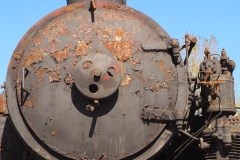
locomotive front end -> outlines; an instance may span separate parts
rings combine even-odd
[[[169,143],[176,132],[177,128],[181,128],[187,109],[187,85],[184,66],[179,51],[178,41],[170,38],[166,32],[156,23],[145,15],[125,5],[125,1],[109,1],[99,0],[91,1],[84,0],[80,1],[68,1],[69,5],[55,11],[45,17],[30,29],[19,43],[12,56],[7,75],[6,85],[7,103],[11,118],[18,133],[30,152],[38,159],[130,159],[146,159],[156,157]]]

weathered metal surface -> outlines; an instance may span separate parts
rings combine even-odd
[[[238,159],[239,123],[234,119],[225,122],[226,118],[235,112],[234,92],[232,72],[236,66],[235,62],[228,58],[224,50],[220,60],[211,57],[209,48],[205,52],[206,56],[200,67],[199,79],[187,77],[188,63],[188,57],[196,42],[195,37],[186,36],[186,46],[187,57],[184,63],[179,52],[184,46],[179,48],[178,41],[170,38],[164,30],[147,17],[131,8],[125,6],[125,1],[115,0],[74,0],[68,1],[69,5],[52,13],[40,21],[24,36],[13,54],[9,67],[7,79],[8,103],[14,124],[21,137],[34,153],[45,159],[145,159],[154,158],[168,145],[176,130],[186,127],[184,132],[191,138],[187,122],[201,124],[201,122],[187,118],[190,105],[192,110],[201,108],[205,125],[201,130],[203,134],[196,133],[205,138],[198,144],[208,144],[204,147],[209,146],[208,142],[217,146],[216,152],[212,150],[208,150],[203,156],[206,160],[212,153],[214,158],[228,157]],[[201,87],[201,93],[198,97],[194,95],[197,87]],[[190,84],[195,80],[195,86],[192,91]],[[0,96],[0,107],[5,103]],[[211,141],[212,135],[216,141]],[[224,148],[223,144],[231,148]],[[26,68],[29,73],[24,73]],[[211,145],[210,149],[216,149]]]
[[[131,58],[133,53],[132,47],[132,43],[130,42],[116,42],[112,41],[114,42],[108,42],[104,43],[104,44],[109,51],[113,54],[122,62],[127,60]]]
[[[43,51],[42,50],[38,50],[35,52],[33,52],[33,54],[26,56],[25,60],[24,67],[29,67],[34,64],[37,63],[41,62],[43,58]]]
[[[83,41],[79,41],[75,51],[74,54],[76,56],[81,56],[81,57],[85,56],[90,47],[89,43],[87,43]]]
[[[20,134],[25,133],[23,139],[32,148],[40,147],[42,152],[36,152],[42,156],[46,154],[51,157],[66,157],[75,159],[83,155],[91,159],[102,157],[103,152],[109,159],[124,158],[135,155],[146,147],[152,144],[157,137],[161,137],[161,133],[166,124],[162,121],[158,124],[153,123],[147,125],[143,123],[140,117],[140,112],[145,105],[174,109],[173,101],[177,99],[178,93],[171,89],[177,86],[178,75],[170,53],[160,52],[144,52],[141,45],[143,41],[162,41],[169,38],[166,32],[142,14],[128,7],[117,4],[100,2],[96,1],[94,15],[94,24],[85,3],[77,3],[63,8],[54,12],[36,24],[25,36],[15,51],[9,73],[8,92],[12,98],[15,84],[18,90],[18,100],[24,103],[19,108],[27,124],[25,128],[23,123],[18,121],[20,116],[12,118]],[[95,97],[99,90],[94,90],[94,86],[98,87],[107,82],[107,89],[113,85],[107,80],[119,76],[118,80],[121,85],[115,85],[114,91],[103,97]],[[79,78],[75,78],[74,68],[87,70],[91,78],[86,81],[81,80],[86,76],[81,75]],[[80,91],[76,84],[85,85],[92,95],[85,97],[86,91]],[[91,55],[107,56],[98,62],[92,59],[83,60]],[[111,57],[115,62],[102,70],[101,67],[107,64],[106,58]],[[37,138],[45,148],[35,144],[31,137]],[[27,67],[30,73],[23,77],[22,67]],[[138,140],[133,143],[127,143],[137,136]],[[30,94],[20,95],[24,89]],[[12,113],[18,114],[14,108],[10,107]],[[157,63],[161,61],[166,64],[162,67]],[[23,78],[25,84],[23,89],[21,86]],[[49,150],[53,150],[54,154],[49,155]],[[16,106],[16,103],[11,102],[10,106]],[[17,75],[18,83],[14,82]],[[147,156],[155,155],[156,151]],[[96,67],[95,63],[101,64]],[[136,130],[133,126],[138,126]]]
[[[204,150],[203,159],[213,158],[218,159],[224,158],[233,159],[239,159],[239,118],[228,117],[235,113],[234,90],[232,72],[236,66],[235,62],[228,58],[225,50],[222,51],[220,62],[216,57],[211,57],[209,47],[205,51],[205,59],[200,65],[199,77],[190,77],[188,71],[188,58],[196,42],[196,38],[188,35],[184,36],[187,43],[180,48],[178,40],[170,38],[164,30],[150,19],[141,13],[124,5],[127,1],[117,0],[68,0],[68,5],[48,15],[31,28],[22,39],[14,52],[9,65],[6,88],[7,104],[5,98],[0,95],[0,112],[3,116],[6,111],[6,103],[16,130],[27,147],[22,146],[14,151],[5,145],[9,138],[4,138],[5,146],[1,148],[1,154],[12,152],[16,155],[2,158],[13,159],[21,157],[21,159],[99,159],[159,159],[159,155],[178,131],[189,138],[186,142],[188,146],[194,140],[201,140],[197,145]],[[186,148],[185,142],[171,153],[171,158]],[[186,47],[186,58],[184,63],[179,52]],[[172,143],[163,154],[168,158]],[[197,109],[202,109],[201,116],[195,116]],[[197,97],[195,93],[198,87],[202,89]],[[5,116],[0,118],[0,127],[3,127],[2,120]],[[15,142],[22,145],[20,141]],[[1,136],[6,136],[8,132]]]
[[[7,105],[6,99],[4,93],[4,92],[0,94],[0,114],[4,114],[5,113],[7,108],[6,109]]]
[[[232,66],[225,61],[230,59],[226,56],[226,54],[225,50],[222,51],[222,55],[220,60],[217,59],[217,57],[211,57],[209,48],[206,48],[204,52],[205,53],[205,57],[203,62],[201,62],[200,67],[199,80],[198,85],[201,86],[201,93],[202,103],[208,103],[207,111],[209,112],[218,111],[222,111],[235,113],[236,111],[235,106],[234,85],[234,80],[231,74],[232,74],[233,68],[236,66]],[[235,64],[234,62],[230,64]]]
[[[116,3],[125,4],[126,6],[126,0],[95,0],[93,1],[100,2],[98,1],[108,2],[112,2]],[[88,0],[67,0],[67,4],[69,5],[74,3],[83,2],[91,2]]]
[[[155,108],[147,108],[147,107],[143,109],[140,117],[141,117],[142,120],[149,123],[149,122],[153,121],[157,122],[155,121],[162,121],[160,120],[164,121],[175,120],[177,119],[175,118],[172,110],[163,109]]]
[[[65,47],[63,50],[57,51],[54,52],[53,57],[56,61],[58,63],[63,61],[67,59],[70,55],[69,54],[68,47]]]

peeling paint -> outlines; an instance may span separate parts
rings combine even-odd
[[[6,109],[6,99],[4,97],[0,96],[0,113],[4,113]]]
[[[74,56],[81,56],[81,57],[85,56],[90,47],[90,45],[84,41],[79,41],[75,51],[74,54]]]
[[[126,61],[126,60],[131,58],[133,53],[132,46],[133,46],[131,42],[123,41],[125,42],[105,42],[104,44],[107,49],[114,55],[119,59],[119,61],[123,62]]]
[[[58,71],[48,71],[50,72],[50,76],[49,77],[50,83],[57,82],[59,82],[61,78],[60,74],[58,73],[56,72]]]
[[[65,78],[64,79],[64,80],[66,84],[66,85],[70,85],[71,88],[73,83],[74,83],[74,79],[72,74],[67,74]]]
[[[35,44],[40,44],[42,41],[41,37],[35,37],[37,38],[33,38],[35,39],[33,40]]]
[[[53,130],[51,133],[53,137],[54,136],[57,134],[57,130]]]
[[[25,103],[24,105],[25,107],[29,107],[33,108],[35,104],[35,99],[34,98],[30,98],[32,99],[28,99]]]
[[[158,63],[160,67],[161,67],[163,72],[166,77],[167,80],[169,81],[174,79],[173,76],[173,72],[172,71],[167,69],[166,65],[163,61],[159,61]]]
[[[35,64],[41,62],[43,59],[43,51],[41,50],[37,50],[36,52],[27,56],[26,57],[24,63],[24,67],[28,68],[29,67],[33,64]]]
[[[58,51],[56,51],[53,53],[53,57],[58,63],[63,61],[68,58],[70,54],[69,53],[69,49],[70,48],[66,47],[62,50]]]
[[[122,80],[121,86],[123,87],[129,85],[130,85],[132,79],[128,73],[123,81]]]
[[[44,74],[46,73],[48,69],[39,69],[37,72],[38,77],[40,78],[44,78]]]

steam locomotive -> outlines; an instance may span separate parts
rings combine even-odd
[[[42,159],[81,160],[94,159],[98,160],[127,159],[143,160],[148,159],[215,159],[240,159],[238,118],[232,116],[236,112],[234,96],[234,79],[232,74],[236,63],[227,56],[226,50],[222,50],[221,56],[211,54],[207,47],[204,53],[206,58],[201,62],[198,77],[193,77],[189,72],[189,57],[196,42],[196,38],[188,35],[185,36],[185,44],[181,47],[177,39],[173,39],[154,21],[142,13],[127,6],[125,0],[67,0],[68,5],[49,14],[34,25],[20,41],[13,54],[9,64],[4,92],[0,98],[0,106],[2,114],[2,130],[1,159]],[[180,53],[182,49],[186,49],[186,57],[184,61]]]

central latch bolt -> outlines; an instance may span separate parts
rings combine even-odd
[[[99,77],[100,77],[102,73],[101,72],[100,70],[96,69],[94,72],[94,76]]]

